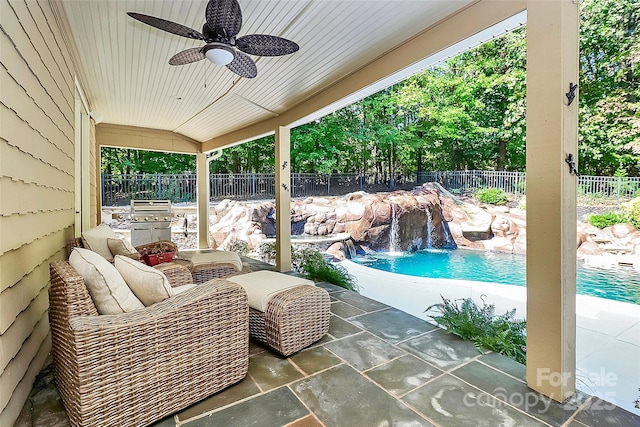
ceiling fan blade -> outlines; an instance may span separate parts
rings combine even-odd
[[[206,9],[206,21],[209,28],[220,36],[227,37],[233,37],[237,35],[240,30],[242,23],[242,14],[240,6],[237,0],[210,0]]]
[[[204,40],[203,34],[193,29],[180,24],[159,18],[133,12],[126,12],[129,16],[139,21],[164,31],[181,36],[193,39]]]
[[[236,41],[236,47],[246,53],[259,56],[280,56],[293,53],[299,50],[299,46],[294,42],[277,36],[257,34],[241,36]]]
[[[177,53],[169,60],[169,65],[183,65],[199,61],[205,58],[201,48],[190,48]]]
[[[241,52],[237,51],[235,53],[235,59],[231,63],[226,66],[228,69],[242,77],[249,78],[253,78],[257,76],[257,68],[253,60],[248,56]]]

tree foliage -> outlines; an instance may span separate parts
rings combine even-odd
[[[195,156],[186,154],[166,153],[161,152],[118,148],[102,147],[101,152],[101,172],[108,174],[144,174],[167,173],[179,174],[184,173],[195,173]]]
[[[580,47],[581,51],[580,60],[579,156],[581,170],[585,173],[600,175],[640,175],[640,36],[638,32],[638,22],[640,18],[640,10],[638,1],[588,0],[581,3],[582,13]]]
[[[524,171],[526,166],[526,28],[521,28],[436,65],[386,89],[315,121],[295,128],[291,133],[291,169],[297,172],[374,172],[380,180],[387,180],[399,174],[424,170],[450,170],[471,169]],[[637,27],[640,16],[638,1],[598,0],[582,0],[581,5],[580,67],[579,86],[579,169],[583,174],[630,176],[640,175],[640,40]],[[252,172],[257,173],[274,172],[274,137],[270,136],[224,150],[222,157],[211,165],[211,172],[229,173]],[[113,155],[103,155],[103,170],[124,172],[186,171],[195,167],[193,161],[160,159],[160,153],[132,154],[116,149]]]

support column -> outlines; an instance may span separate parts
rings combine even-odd
[[[209,179],[207,158],[205,153],[196,153],[196,169],[197,191],[198,234],[198,248],[203,249],[209,248],[209,188],[208,181]]]
[[[280,126],[276,129],[275,136],[275,187],[276,203],[276,267],[277,271],[284,272],[291,270],[291,210],[290,205],[291,191],[290,152],[290,128]]]
[[[579,27],[579,8],[576,0],[528,0],[527,5],[527,140],[526,144],[527,200],[527,362],[526,370],[528,386],[560,402],[575,393],[576,291],[576,199],[577,177],[571,174],[565,159],[570,153],[577,162],[577,140],[578,98],[568,105],[567,93],[570,85],[578,83]]]

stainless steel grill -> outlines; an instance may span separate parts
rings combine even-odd
[[[131,200],[131,209],[130,213],[131,227],[131,241],[132,245],[136,246],[161,240],[171,240],[171,222],[175,215],[173,214],[170,200]]]

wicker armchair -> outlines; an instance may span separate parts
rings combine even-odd
[[[50,264],[51,285],[49,290],[50,302],[49,316],[52,334],[52,348],[56,382],[63,402],[73,426],[139,426],[148,425],[227,387],[245,377],[248,366],[248,307],[246,294],[240,286],[224,280],[212,280],[149,307],[120,315],[99,315],[82,279],[66,261],[55,261]]]

